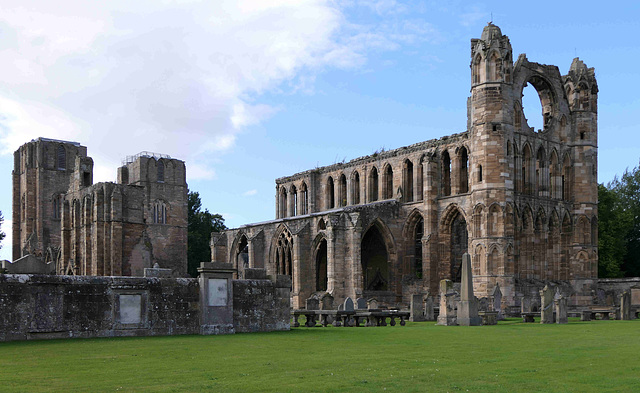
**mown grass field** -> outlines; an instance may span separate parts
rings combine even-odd
[[[0,343],[0,391],[40,392],[45,391],[69,392],[124,391],[176,392],[181,391],[243,391],[288,392],[309,391],[497,392],[640,392],[640,320],[579,322],[575,320],[566,325],[524,324],[514,319],[492,326],[468,327],[445,327],[427,323],[408,323],[406,327],[346,328],[297,328],[293,331],[222,336],[191,336],[38,341]]]

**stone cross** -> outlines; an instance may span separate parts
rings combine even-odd
[[[440,281],[440,309],[439,314],[437,320],[437,325],[445,325],[449,326],[456,325],[455,302],[454,300],[455,296],[455,292],[453,290],[453,281],[444,279]]]
[[[461,290],[461,299],[458,307],[457,322],[459,325],[466,326],[477,326],[481,325],[481,319],[478,314],[478,303],[473,291],[473,280],[471,266],[471,259],[469,253],[464,253],[462,257],[462,267]]]
[[[546,286],[540,291],[541,301],[541,323],[546,324],[553,323],[553,313],[554,297],[555,299],[554,292],[548,285],[544,285]]]
[[[491,296],[492,300],[491,304],[492,306],[492,310],[490,311],[496,311],[498,312],[497,317],[498,320],[503,320],[504,316],[502,312],[501,304],[502,300],[502,296],[503,296],[498,282],[496,285]]]
[[[424,315],[423,296],[419,294],[413,294],[411,297],[410,311],[410,315],[409,320],[414,322],[425,321]]]

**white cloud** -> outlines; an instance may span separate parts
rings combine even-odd
[[[256,190],[258,189],[251,189],[253,190],[249,190],[243,193],[243,196],[251,196],[256,195],[258,191]]]
[[[60,2],[17,0],[3,2],[0,24],[0,151],[8,154],[27,141],[38,136],[78,141],[86,145],[101,172],[96,174],[96,180],[113,180],[121,158],[145,150],[168,154],[189,162],[189,178],[213,178],[215,172],[205,169],[213,152],[220,153],[232,148],[239,133],[247,126],[258,124],[273,115],[278,109],[259,102],[260,94],[288,85],[291,91],[311,91],[314,75],[328,67],[353,68],[365,64],[368,50],[394,50],[417,35],[430,34],[429,26],[377,27],[349,23],[336,3],[326,0],[276,0],[161,1]],[[379,14],[391,14],[404,11],[394,0],[383,0],[367,6]],[[106,167],[114,174],[108,176]]]

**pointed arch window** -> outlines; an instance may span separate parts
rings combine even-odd
[[[406,159],[404,163],[403,168],[403,174],[404,202],[413,202],[414,198],[413,197],[414,193],[413,178],[414,175],[413,164],[410,160]]]
[[[369,175],[369,202],[373,202],[378,200],[379,186],[379,177],[378,172],[376,167],[373,167]]]
[[[448,151],[444,151],[442,158],[442,185],[443,189],[442,192],[445,197],[451,194],[451,160]]]
[[[335,207],[335,192],[334,181],[333,179],[330,175],[327,180],[326,197],[327,209],[331,209]]]
[[[361,203],[360,198],[360,179],[359,172],[355,171],[352,177],[352,204],[359,204]]]
[[[339,206],[346,206],[347,204],[347,184],[346,175],[342,174],[339,179]]]
[[[414,265],[413,263],[414,273],[415,277],[422,278],[422,269],[423,265],[422,254],[423,250],[422,245],[422,240],[424,233],[424,221],[421,216],[416,223],[414,234]]]
[[[384,194],[383,199],[389,199],[393,198],[393,171],[391,167],[391,165],[387,165],[384,172]]]
[[[57,155],[57,169],[62,170],[66,170],[66,151],[63,145],[61,143],[59,146],[58,144]]]
[[[157,164],[157,181],[160,182],[164,182],[165,180],[165,168],[164,164],[162,160],[159,160]]]
[[[301,186],[301,197],[302,201],[301,208],[300,210],[302,215],[304,215],[308,214],[308,192],[306,183],[303,182]]]
[[[166,204],[162,201],[158,201],[154,204],[153,209],[153,223],[156,224],[166,224],[167,222],[167,211]]]

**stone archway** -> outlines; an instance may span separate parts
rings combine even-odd
[[[361,245],[361,257],[363,276],[363,289],[366,291],[385,291],[389,290],[389,254],[383,237],[379,229],[373,224],[367,231],[363,237]]]
[[[315,267],[316,273],[316,280],[315,291],[327,291],[328,285],[327,260],[327,243],[326,239],[323,239],[318,246],[316,252],[316,263]]]
[[[462,255],[468,251],[468,235],[466,219],[458,212],[451,222],[450,233],[450,277],[453,282],[461,282],[462,264]]]

